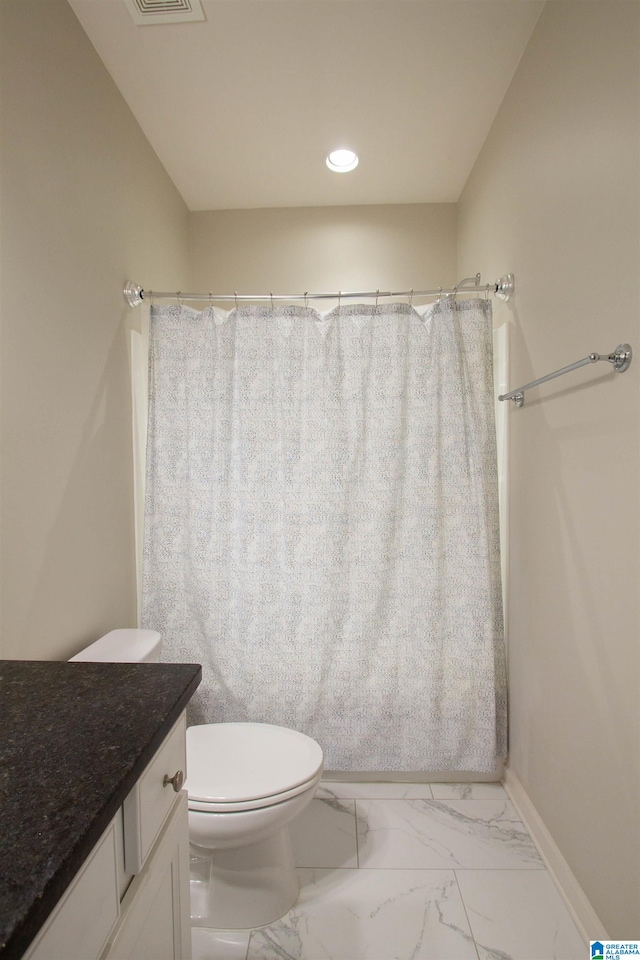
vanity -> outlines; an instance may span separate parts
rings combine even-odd
[[[186,777],[185,707],[201,680],[201,666],[185,664],[0,661],[0,960],[187,960],[190,956],[189,861],[187,799],[181,785]]]

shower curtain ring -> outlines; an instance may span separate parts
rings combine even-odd
[[[213,305],[212,296],[212,291],[209,291],[209,306],[211,309]]]
[[[237,291],[234,291],[234,294],[235,308],[238,309],[238,302],[237,295]]]
[[[305,291],[304,296],[304,305],[306,309],[308,306],[308,293],[309,292]]]
[[[339,291],[338,294],[338,309],[340,309],[341,303],[341,291]]]
[[[273,309],[273,295],[272,291],[270,291],[270,295],[271,309]]]
[[[180,298],[181,291],[177,291],[176,296],[177,302],[180,307],[182,307],[182,302]]]
[[[376,291],[376,300],[375,304],[376,308],[378,307],[379,289],[379,287]]]
[[[411,288],[410,293],[409,302],[409,306],[412,307],[413,295],[413,288]]]

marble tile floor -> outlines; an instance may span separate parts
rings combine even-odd
[[[192,927],[193,960],[583,960],[589,953],[534,845],[500,783],[468,784],[349,783],[323,781],[312,803],[293,826],[292,834],[301,890],[297,903],[287,915],[273,924],[251,931],[224,931]]]

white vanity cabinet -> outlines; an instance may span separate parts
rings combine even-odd
[[[186,774],[185,717],[183,713],[150,762],[26,953],[23,960],[190,960],[191,950],[187,795],[180,789]]]

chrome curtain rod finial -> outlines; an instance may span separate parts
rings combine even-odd
[[[501,277],[496,281],[495,290],[495,296],[506,303],[514,293],[515,287],[515,278],[513,274],[509,273]]]
[[[535,380],[498,397],[498,401],[512,400],[516,407],[522,407],[524,403],[524,392],[541,384],[579,368],[587,364],[602,361],[606,361],[611,363],[615,372],[621,373],[626,371],[630,366],[633,354],[631,346],[627,343],[618,344],[614,352],[604,355],[593,352],[583,359]]]
[[[123,292],[124,297],[130,307],[135,308],[144,302],[144,291],[142,287],[131,282],[128,282],[125,286]]]

